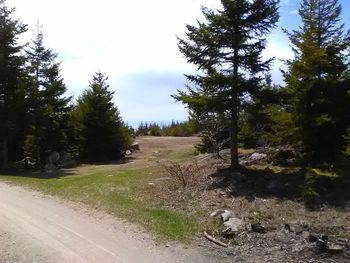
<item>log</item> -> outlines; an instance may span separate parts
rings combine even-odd
[[[228,247],[228,244],[227,244],[216,239],[212,236],[210,235],[206,232],[204,232],[204,236],[210,241],[216,244],[224,247]]]

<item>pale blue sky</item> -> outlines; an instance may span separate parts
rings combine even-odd
[[[62,63],[62,74],[69,89],[69,94],[77,98],[86,87],[94,72],[100,70],[108,75],[111,88],[115,93],[115,101],[124,120],[130,124],[134,124],[140,121],[157,121],[186,120],[188,111],[179,103],[175,103],[170,95],[176,93],[176,89],[184,89],[185,81],[183,74],[195,71],[195,67],[187,64],[178,49],[176,36],[182,36],[185,30],[185,24],[194,24],[196,20],[201,18],[200,5],[210,6],[214,8],[219,6],[220,0],[179,0],[175,1],[165,0],[125,0],[121,1],[101,0],[7,0],[8,5],[16,7],[16,15],[32,29],[38,19],[43,26],[45,45],[59,54],[59,59]],[[269,37],[269,45],[265,53],[266,57],[273,56],[277,58],[274,64],[272,72],[274,81],[280,83],[282,79],[279,70],[282,65],[279,59],[292,57],[288,39],[281,31],[281,27],[292,29],[297,27],[299,23],[299,17],[297,13],[299,5],[299,0],[281,0],[279,27]],[[343,6],[343,18],[348,27],[350,23],[350,0],[340,0]],[[29,39],[33,35],[30,29],[25,39]]]

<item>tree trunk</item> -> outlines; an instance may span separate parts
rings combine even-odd
[[[4,137],[2,143],[2,168],[6,169],[8,166],[8,146],[7,139],[8,138]]]
[[[234,98],[232,107],[231,112],[231,119],[230,138],[230,145],[231,165],[231,170],[235,170],[239,169],[238,150],[238,144],[237,140],[238,134],[238,114],[237,99]]]
[[[238,141],[237,143],[238,135],[238,103],[238,77],[239,61],[238,57],[239,57],[239,46],[237,42],[234,45],[233,69],[233,78],[231,98],[232,101],[231,110],[230,145],[231,163],[231,170],[239,170],[238,151]],[[235,31],[236,35],[239,35],[239,27],[235,24]],[[237,9],[240,3],[237,0]]]
[[[234,66],[233,78],[232,93],[231,117],[230,132],[230,144],[231,166],[231,170],[235,170],[239,169],[238,152],[238,141],[237,143],[238,135],[238,89],[237,91],[238,85],[238,64],[237,59],[235,59]],[[235,52],[235,56],[238,56],[238,49],[236,49]]]
[[[239,59],[239,44],[237,39],[236,39],[233,46],[234,54],[232,64],[233,62],[232,90],[231,97],[232,95],[231,101],[232,99],[231,112],[230,137],[230,144],[231,166],[231,170],[237,170],[241,167],[239,166],[238,153],[238,141],[237,143],[238,135],[238,113],[239,109],[238,94]],[[240,29],[237,23],[234,29],[236,37],[240,35]],[[236,1],[237,11],[240,7],[240,1]],[[240,14],[236,13],[236,19],[239,20]]]

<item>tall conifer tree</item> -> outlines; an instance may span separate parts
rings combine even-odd
[[[207,8],[201,8],[206,22],[198,22],[197,26],[187,25],[186,37],[179,40],[179,48],[187,60],[198,67],[199,75],[187,75],[188,80],[193,83],[196,87],[189,87],[188,92],[179,92],[175,99],[188,105],[193,114],[212,112],[227,116],[230,128],[231,168],[236,170],[239,166],[238,161],[238,149],[237,136],[239,128],[238,120],[245,98],[252,94],[257,95],[261,88],[262,72],[268,70],[272,59],[265,61],[260,56],[266,45],[266,36],[275,26],[278,20],[278,1],[272,0],[221,0],[222,9],[214,11]]]
[[[97,72],[93,77],[88,88],[79,99],[73,115],[75,125],[79,131],[81,138],[80,137],[81,146],[80,155],[83,160],[92,162],[99,161],[108,161],[118,159],[122,157],[122,152],[127,146],[129,136],[127,128],[124,125],[122,121],[117,108],[112,101],[113,99],[113,92],[109,91],[109,86],[107,83],[107,78],[102,72]]]
[[[289,70],[284,73],[290,104],[290,110],[294,117],[296,127],[304,150],[308,153],[310,158],[315,160],[330,161],[339,151],[343,136],[350,121],[349,102],[349,79],[345,79],[349,66],[350,33],[345,33],[345,25],[340,23],[341,6],[337,0],[303,0],[299,11],[302,21],[302,26],[298,29],[287,33],[291,41],[294,53],[294,59],[286,61]]]
[[[65,150],[66,144],[66,134],[68,115],[70,109],[69,104],[71,97],[65,97],[66,87],[60,74],[60,63],[56,62],[58,55],[44,46],[41,27],[38,23],[36,27],[35,38],[26,51],[27,57],[27,70],[30,76],[27,88],[27,94],[26,98],[29,123],[29,128],[25,148],[27,154],[31,154],[37,159],[42,159],[44,155],[51,151],[58,151]]]
[[[20,53],[24,47],[18,44],[18,38],[22,33],[26,32],[26,25],[22,24],[19,20],[12,19],[12,15],[15,10],[6,6],[5,0],[0,0],[0,147],[1,151],[0,156],[0,166],[6,167],[9,159],[9,148],[12,148],[10,142],[16,139],[12,137],[15,133],[17,124],[17,119],[20,113],[17,111],[18,105],[18,100],[19,82],[21,77],[24,60]]]

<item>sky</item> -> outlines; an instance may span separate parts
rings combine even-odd
[[[221,5],[219,0],[102,0],[7,0],[7,5],[16,8],[14,16],[19,18],[22,22],[27,24],[29,29],[21,41],[28,41],[33,38],[35,26],[38,20],[43,27],[44,39],[44,45],[59,54],[58,60],[61,64],[61,73],[68,88],[68,94],[76,99],[81,95],[82,91],[88,87],[89,81],[95,72],[100,71],[105,73],[109,77],[108,82],[111,90],[115,92],[115,102],[124,121],[131,125],[135,126],[141,121],[153,121],[166,123],[172,120],[182,121],[187,119],[187,111],[181,103],[176,103],[171,95],[176,94],[178,89],[185,90],[186,79],[183,74],[195,72],[196,67],[187,63],[177,47],[177,37],[183,37],[186,24],[195,24],[198,19],[203,19],[199,7],[204,6],[212,8],[217,8]],[[265,58],[276,57],[272,70],[273,79],[275,83],[281,83],[282,79],[279,68],[284,67],[280,59],[293,57],[289,44],[288,38],[282,32],[281,28],[294,29],[300,24],[298,12],[299,0],[281,0],[280,7],[280,20],[277,27],[268,37],[268,46],[264,53]],[[343,7],[342,19],[350,28],[350,0],[339,0]]]

